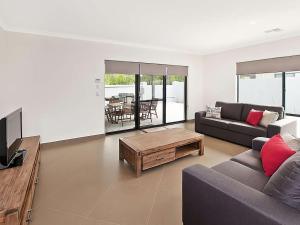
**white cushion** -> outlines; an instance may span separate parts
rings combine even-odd
[[[278,120],[279,116],[279,113],[271,111],[266,110],[263,112],[263,116],[261,120],[259,125],[264,127],[268,127],[269,124],[273,123]]]
[[[207,106],[206,115],[206,117],[210,118],[214,118],[221,119],[221,107],[213,107]]]

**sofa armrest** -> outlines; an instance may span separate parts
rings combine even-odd
[[[196,132],[200,132],[200,127],[199,129],[200,125],[200,119],[205,117],[206,115],[206,111],[198,111],[200,112],[196,112],[195,115],[195,130]]]
[[[262,147],[269,139],[270,138],[262,137],[256,137],[258,138],[254,138],[252,141],[252,149],[257,151],[261,151]]]
[[[190,225],[208,224],[213,225],[254,225],[295,225],[299,223],[300,219],[300,212],[283,204],[269,196],[259,191],[245,185],[212,169],[200,165],[196,165],[188,168],[184,169],[183,173],[182,194],[182,205],[183,225]]]
[[[279,120],[271,124],[267,127],[267,137],[271,137],[277,134],[284,134],[288,133],[295,136],[297,135],[297,120],[294,118],[285,118],[280,120]]]
[[[205,117],[206,115],[206,111],[200,111],[195,113],[195,118],[198,117]]]

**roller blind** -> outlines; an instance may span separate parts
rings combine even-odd
[[[140,74],[147,75],[166,75],[166,65],[159,64],[145,63],[141,63],[140,66]]]
[[[236,71],[237,75],[257,74],[264,73],[288,72],[291,71],[300,71],[300,55],[295,55],[297,56],[291,56],[274,58],[259,60],[245,62],[241,62],[237,63],[236,67]]]
[[[108,74],[134,74],[155,75],[175,75],[188,76],[188,67],[186,66],[172,65],[161,64],[149,63],[131,62],[123,61],[105,60],[105,73]]]
[[[171,65],[167,65],[167,75],[177,75],[188,76],[188,67],[186,66],[181,66]]]
[[[139,63],[133,62],[117,61],[109,60],[105,60],[105,73],[108,74],[139,74]]]

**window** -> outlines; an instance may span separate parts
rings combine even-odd
[[[266,73],[267,74],[247,75],[239,75],[239,101],[245,103],[257,104],[268,105],[273,105],[278,106],[282,105],[282,74]]]
[[[239,102],[255,104],[270,105],[279,106],[283,106],[287,115],[300,116],[300,105],[296,103],[300,97],[300,93],[299,89],[300,85],[300,72],[283,72],[281,73],[252,74],[250,75],[238,75],[238,100]]]

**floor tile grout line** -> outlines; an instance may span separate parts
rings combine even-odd
[[[74,212],[69,212],[71,211],[66,212],[64,211],[51,208],[46,207],[46,211],[47,210],[57,213],[64,215],[70,215],[78,217],[82,219],[83,219],[99,222],[103,222],[110,223],[112,225],[119,225],[121,224],[117,223],[106,220],[92,219],[82,215],[77,214]],[[84,223],[83,225],[85,225]]]
[[[153,210],[156,200],[159,190],[159,186],[161,185],[165,172],[165,167],[162,168],[162,173],[159,181],[157,185],[155,193],[153,199],[152,205],[150,209],[149,213],[147,217],[146,225],[149,225],[151,216],[153,211]]]
[[[86,214],[87,219],[90,219],[91,214],[92,214],[96,207],[102,196],[104,195],[113,187],[114,183],[113,181],[107,188],[107,190],[102,193],[97,199],[93,207],[91,207],[91,208]]]

